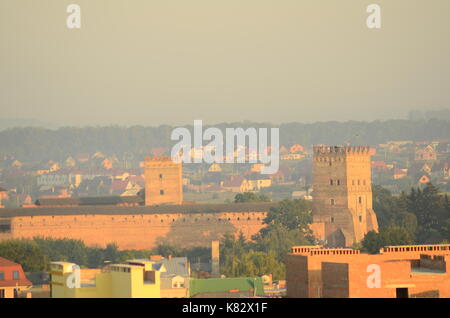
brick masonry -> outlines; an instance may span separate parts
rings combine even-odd
[[[372,207],[371,166],[371,155],[370,148],[365,146],[355,147],[338,147],[316,146],[312,148],[314,152],[313,163],[313,223],[312,227],[316,236],[328,247],[342,247],[351,246],[362,239],[367,232],[378,229],[377,219]]]
[[[450,249],[450,245],[427,245],[425,246],[410,246],[388,247],[374,255],[361,253],[357,250],[347,249],[323,249],[316,247],[294,247],[286,259],[287,296],[291,298],[340,298],[344,297],[359,298],[395,298],[399,289],[407,290],[408,296],[417,298],[428,297],[439,297],[446,298],[450,297]],[[376,288],[370,287],[367,282],[372,273],[369,268],[374,265],[379,266],[380,280],[380,286]]]
[[[86,214],[17,216],[8,218],[11,225],[10,233],[0,233],[0,239],[46,237],[79,239],[84,241],[89,246],[95,246],[104,247],[109,243],[115,242],[122,249],[150,249],[164,243],[186,247],[199,246],[211,246],[211,241],[220,239],[226,233],[238,234],[241,230],[246,238],[250,238],[263,227],[262,221],[266,217],[267,211],[241,212],[226,211],[222,212],[200,213],[123,214],[89,214],[89,207],[86,207]]]

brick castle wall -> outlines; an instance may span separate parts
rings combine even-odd
[[[268,212],[220,212],[216,213],[175,213],[153,214],[100,215],[96,214],[69,215],[23,216],[11,217],[11,234],[2,233],[0,239],[44,237],[81,239],[89,246],[95,246],[104,247],[108,244],[114,242],[122,249],[150,249],[164,243],[186,247],[201,246],[209,247],[212,240],[218,240],[226,233],[232,233],[236,235],[241,231],[249,239],[263,227],[262,222]]]

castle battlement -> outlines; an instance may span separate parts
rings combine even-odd
[[[291,253],[294,254],[300,254],[309,253],[311,250],[316,249],[321,249],[324,247],[320,245],[315,245],[317,246],[295,246],[291,248]]]
[[[380,254],[402,253],[435,252],[439,252],[443,254],[450,254],[450,244],[438,244],[434,245],[411,245],[391,246],[387,246],[380,249]],[[291,254],[302,255],[307,255],[311,256],[318,255],[346,255],[361,254],[361,251],[359,250],[347,248],[324,248],[321,246],[293,246],[291,249]]]
[[[414,245],[392,246],[388,246],[381,249],[380,250],[380,254],[394,253],[417,252],[429,252],[433,251],[433,252],[437,251],[448,252],[450,255],[450,244],[441,244],[437,245]]]
[[[291,248],[291,254],[304,255],[312,256],[323,255],[352,255],[361,254],[360,250],[358,250],[347,248],[323,248],[320,246],[295,246]]]
[[[366,155],[370,153],[370,146],[331,146],[317,145],[312,147],[315,155],[326,155],[341,154],[345,154]]]
[[[146,156],[145,159],[146,162],[173,162],[170,156]]]

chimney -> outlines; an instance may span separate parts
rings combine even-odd
[[[220,242],[217,240],[211,242],[211,246],[212,268],[212,277],[215,278],[219,278],[220,276],[220,250],[219,248]]]

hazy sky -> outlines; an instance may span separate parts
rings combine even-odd
[[[192,123],[194,119],[203,119],[206,124],[227,121],[302,122],[336,120],[370,120],[405,117],[410,109],[432,109],[450,107],[450,0],[149,0],[0,0],[0,118],[32,118],[61,125],[110,124],[132,125],[137,124],[151,125]],[[380,4],[382,11],[382,29],[371,30],[366,27],[366,6],[372,3]],[[66,25],[66,8],[71,2],[81,5],[82,25],[80,30],[69,30]]]

